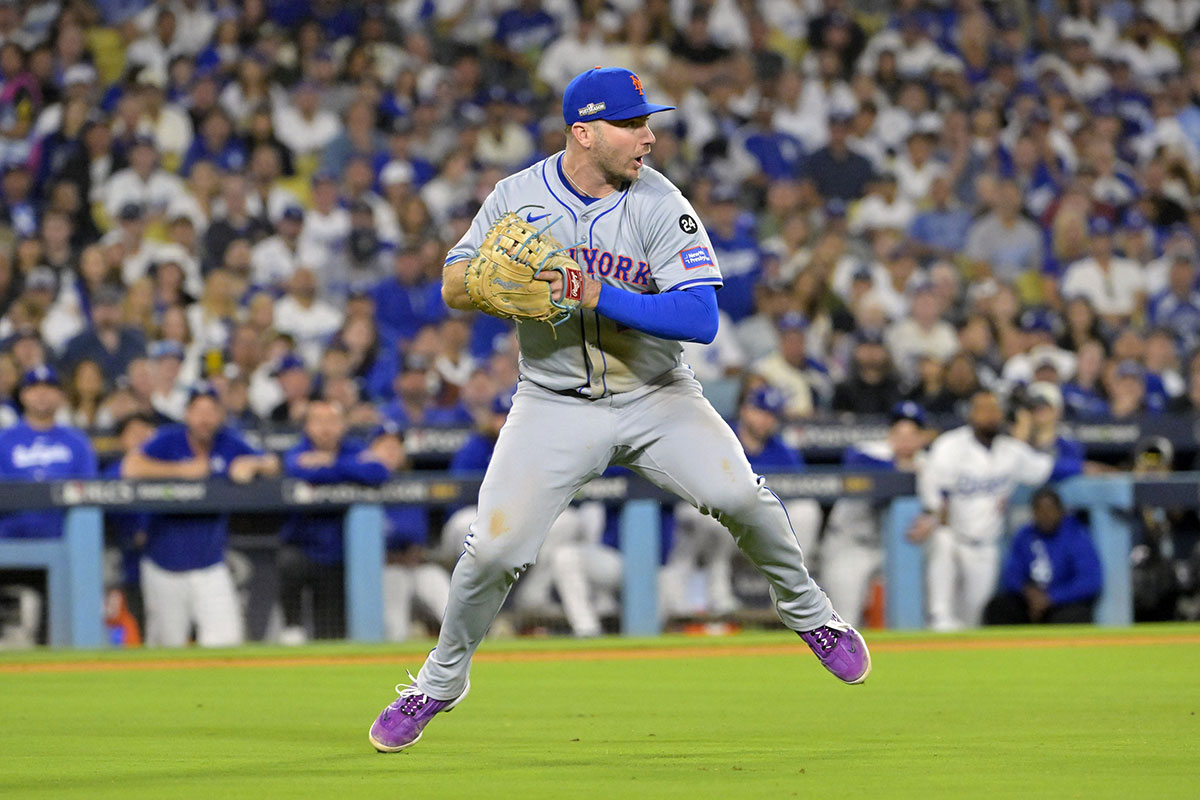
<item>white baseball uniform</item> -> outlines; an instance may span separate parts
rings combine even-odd
[[[918,471],[918,490],[924,509],[936,515],[945,507],[947,524],[934,530],[926,546],[926,576],[929,623],[936,630],[951,630],[980,624],[984,607],[995,590],[1000,558],[999,543],[1003,533],[1007,502],[1018,484],[1041,485],[1051,478],[1055,459],[1008,435],[997,435],[990,448],[981,443],[968,425],[944,433],[932,443],[927,461]]]

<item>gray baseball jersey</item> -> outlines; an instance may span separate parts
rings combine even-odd
[[[467,233],[448,255],[446,263],[472,258],[492,224],[507,211],[519,211],[526,220],[544,225],[553,222],[550,229],[588,276],[628,291],[658,293],[700,285],[721,286],[722,280],[710,240],[691,205],[663,175],[644,165],[636,182],[603,198],[586,202],[567,181],[561,170],[561,152],[499,182],[480,209]],[[555,391],[577,390],[581,395],[594,398],[631,391],[681,365],[681,344],[619,325],[591,310],[582,310],[554,329],[542,322],[518,323],[522,376]]]

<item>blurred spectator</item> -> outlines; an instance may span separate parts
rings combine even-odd
[[[820,195],[828,199],[839,199],[848,202],[862,197],[867,185],[873,178],[873,168],[867,159],[849,149],[847,138],[852,114],[848,110],[834,109],[829,115],[829,135],[828,144],[817,150],[805,161],[804,175],[813,181]]]
[[[306,418],[309,402],[312,398],[313,390],[312,379],[304,360],[295,354],[289,353],[282,357],[272,371],[272,375],[277,381],[282,391],[282,401],[267,415],[270,421],[280,423],[299,423]]]
[[[1042,269],[1043,255],[1043,236],[1032,222],[1021,216],[1021,191],[1015,182],[1004,180],[997,185],[991,212],[978,219],[968,231],[965,254],[979,273],[992,276],[998,280],[1011,283],[1026,275],[1038,275]]]
[[[837,384],[831,405],[835,411],[869,414],[887,414],[901,399],[900,383],[895,373],[886,348],[878,335],[866,333],[858,336],[853,352],[853,363],[846,379]]]
[[[155,513],[148,516],[146,555],[142,562],[141,577],[147,616],[146,643],[152,646],[183,646],[187,643],[194,624],[197,642],[202,646],[227,646],[241,643],[244,637],[243,615],[225,559],[228,516],[223,514],[177,514]],[[280,473],[279,458],[256,451],[225,425],[224,413],[211,386],[201,385],[193,389],[187,401],[185,424],[164,427],[150,440],[124,457],[121,475],[128,479],[196,480],[224,476],[238,483],[247,483],[260,476],[268,477]]]
[[[916,377],[917,361],[923,357],[942,363],[949,359],[959,348],[958,337],[952,325],[941,318],[943,309],[931,283],[922,283],[917,286],[913,294],[910,315],[891,324],[885,334],[885,341],[891,357],[901,376],[911,381]]]
[[[425,274],[424,265],[419,257],[420,251],[415,248],[398,248],[394,254],[394,274],[378,283],[373,292],[380,329],[389,339],[411,339],[422,326],[439,322],[447,313],[441,298],[441,280]]]
[[[788,312],[779,317],[777,324],[779,346],[773,352],[754,363],[752,371],[780,393],[784,399],[784,412],[788,418],[797,419],[812,416],[819,400],[828,400],[818,396],[818,389],[827,383],[828,372],[822,364],[809,356],[806,337],[809,321],[799,312]]]
[[[279,636],[282,644],[301,644],[310,639],[343,638],[345,633],[344,545],[343,541],[344,511],[330,513],[292,514],[280,532],[281,548],[278,555],[280,579],[280,599],[284,615],[284,628]],[[304,438],[283,457],[283,474],[313,484],[348,483],[379,485],[388,479],[389,469],[362,444],[345,439],[344,409],[331,402],[315,401],[307,405],[304,417]],[[304,612],[306,595],[311,609],[312,635],[308,633]]]
[[[59,424],[57,420],[65,398],[57,373],[51,367],[39,366],[24,373],[20,387],[21,421],[0,433],[0,480],[40,482],[72,478],[94,478],[98,471],[96,457],[90,442],[83,433],[73,426]],[[9,513],[0,518],[0,538],[35,538],[56,537],[62,534],[64,510],[40,510]]]
[[[821,584],[845,620],[855,626],[861,623],[872,579],[882,568],[883,549],[881,540],[882,518],[886,506],[868,499],[843,498],[836,501],[830,512],[820,550]],[[842,459],[843,467],[853,471],[888,471],[915,472],[924,454],[926,418],[923,408],[912,402],[904,402],[892,408],[889,434],[885,440],[863,442],[845,449]]]
[[[288,292],[276,302],[274,311],[275,327],[277,331],[290,335],[294,341],[298,352],[309,366],[315,366],[319,360],[319,352],[322,345],[343,323],[343,314],[339,309],[318,297],[318,282],[315,273],[306,267],[299,267],[293,272],[288,280]]]
[[[1200,343],[1200,293],[1197,289],[1196,267],[1194,257],[1187,254],[1178,254],[1172,258],[1168,273],[1166,287],[1150,297],[1146,318],[1151,324],[1171,330],[1177,338],[1180,346],[1190,349]]]
[[[122,297],[120,290],[114,286],[101,286],[91,297],[91,326],[67,342],[62,358],[63,365],[72,371],[80,361],[88,360],[98,364],[105,375],[114,376],[123,374],[132,359],[145,354],[145,340],[142,332],[135,328],[124,324],[120,305]]]
[[[1032,501],[1033,523],[1022,528],[1015,534],[1000,574],[1001,592],[989,602],[984,612],[984,624],[1007,624],[1037,623],[1056,624],[1093,622],[1093,605],[1102,590],[1101,565],[1088,529],[1075,518],[1065,514],[1061,498],[1053,489],[1043,488],[1035,492]]]
[[[413,622],[422,622],[431,627],[440,625],[449,597],[450,575],[445,566],[434,561],[429,534],[429,508],[414,504],[386,506],[385,514],[387,558],[383,577],[385,634],[390,641],[403,641],[410,637]],[[410,466],[404,447],[403,437],[397,426],[385,424],[373,431],[369,452],[377,458],[394,474],[408,470]],[[454,558],[461,552],[461,542],[442,541],[442,554]]]
[[[1092,257],[1071,264],[1062,278],[1061,295],[1068,299],[1078,296],[1087,298],[1101,319],[1113,326],[1119,326],[1142,312],[1145,296],[1143,272],[1140,264],[1115,254],[1112,245],[1112,226],[1106,219],[1097,217],[1093,220],[1089,228]]]

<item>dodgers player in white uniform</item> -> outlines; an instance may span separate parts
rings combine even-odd
[[[549,225],[554,236],[571,249],[584,274],[583,307],[557,329],[538,322],[518,323],[521,380],[478,496],[478,513],[452,577],[451,593],[438,642],[416,678],[379,715],[370,729],[370,742],[380,752],[398,752],[416,743],[431,718],[456,706],[468,694],[470,660],[514,583],[535,560],[549,526],[583,485],[613,464],[625,465],[721,520],[771,584],[781,620],[805,640],[827,669],[847,683],[862,683],[870,671],[870,657],[861,635],[840,619],[805,567],[801,550],[779,499],[755,476],[735,435],[702,395],[700,385],[682,363],[680,339],[713,340],[718,324],[715,290],[722,282],[711,244],[690,203],[664,176],[643,164],[655,140],[649,126],[650,115],[673,107],[648,103],[637,75],[620,68],[593,69],[575,77],[563,94],[566,149],[498,183],[461,241],[448,254],[443,275],[443,297],[452,308],[471,309],[464,285],[465,270],[491,224],[509,210]],[[561,278],[548,278],[557,298]]]
[[[1003,434],[1004,411],[997,395],[983,390],[972,397],[967,425],[945,432],[932,442],[928,457],[917,473],[918,493],[926,513],[918,517],[908,535],[912,541],[928,541],[926,548],[926,579],[929,622],[933,630],[946,631],[981,625],[983,610],[995,591],[1000,561],[1000,545],[1008,501],[1018,484],[1034,486],[1080,473],[1084,464],[1078,454],[1056,458],[1037,451],[1026,443],[1032,425],[1028,410],[1019,411],[1012,435]]]

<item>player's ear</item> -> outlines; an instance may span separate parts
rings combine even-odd
[[[574,138],[575,142],[586,149],[590,148],[594,142],[595,138],[595,133],[591,123],[576,122],[568,129],[568,135]]]

